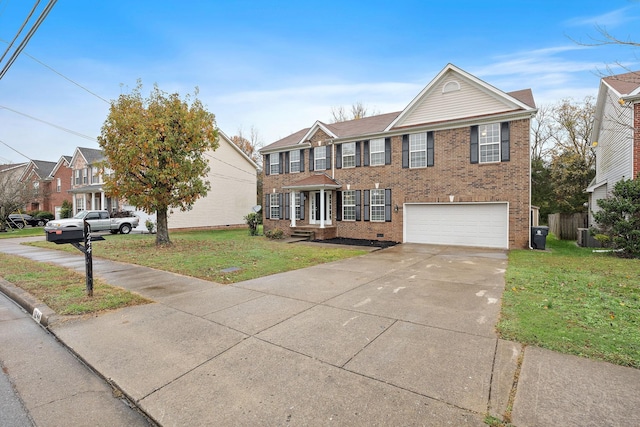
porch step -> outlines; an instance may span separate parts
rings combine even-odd
[[[292,232],[291,237],[294,238],[298,238],[308,240],[314,240],[315,238],[315,233],[314,231],[306,230],[296,230]]]

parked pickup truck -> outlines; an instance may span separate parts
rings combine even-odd
[[[90,231],[109,231],[113,234],[119,233],[126,234],[130,233],[132,229],[138,226],[139,222],[139,218],[135,216],[119,217],[110,217],[109,212],[105,210],[85,210],[77,213],[74,217],[66,219],[52,220],[47,223],[44,230],[48,233],[58,230],[75,229],[82,229],[85,218],[89,224]]]

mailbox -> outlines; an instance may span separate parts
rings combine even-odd
[[[49,230],[46,231],[46,241],[51,242],[58,244],[62,244],[78,242],[79,243],[84,241],[84,234],[82,229],[72,228],[67,229]]]

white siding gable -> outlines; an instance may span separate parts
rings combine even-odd
[[[607,87],[606,100],[604,104],[597,142],[596,153],[596,183],[609,182],[609,192],[613,189],[613,184],[623,177],[632,179],[632,162],[633,132],[631,127],[632,119],[632,109],[627,105],[622,107],[617,101],[620,96]]]
[[[394,127],[409,126],[427,123],[432,123],[486,115],[511,111],[521,108],[506,98],[499,96],[494,92],[477,84],[463,75],[453,70],[449,70],[440,77],[414,104],[401,120],[396,123]]]
[[[198,199],[191,210],[183,212],[176,208],[169,216],[168,221],[169,229],[184,228],[203,228],[245,225],[244,216],[251,212],[256,203],[257,173],[254,165],[237,150],[235,146],[221,134],[219,140],[219,147],[214,151],[205,152],[205,157],[208,161],[211,170],[206,178],[212,186],[206,197]]]

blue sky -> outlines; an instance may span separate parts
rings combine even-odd
[[[216,115],[217,125],[230,136],[254,126],[265,145],[320,120],[329,121],[332,107],[360,102],[380,113],[402,110],[447,63],[452,63],[504,91],[532,88],[537,105],[552,104],[564,98],[580,99],[596,94],[600,73],[606,73],[617,61],[634,70],[640,69],[640,50],[617,46],[581,46],[572,40],[587,42],[599,37],[596,26],[603,27],[618,38],[639,41],[640,0],[441,1],[251,1],[125,1],[91,2],[75,0],[59,0],[17,61],[0,82],[0,140],[32,159],[57,161],[61,155],[71,155],[76,146],[99,148],[95,140],[107,115],[110,101],[131,90],[141,78],[145,95],[155,82],[166,92],[193,93],[195,86],[206,108]],[[0,0],[0,40],[11,40],[34,2],[24,0]],[[0,163],[26,161],[24,157],[0,143]],[[93,96],[36,61],[31,56],[99,96]],[[24,116],[27,115],[69,130],[74,134]]]

